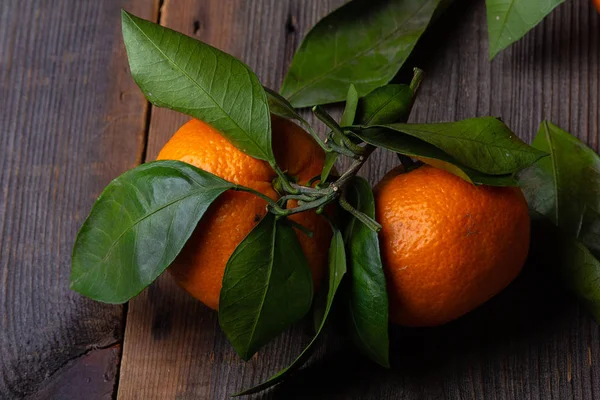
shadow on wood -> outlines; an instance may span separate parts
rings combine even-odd
[[[520,347],[525,353],[531,343],[539,343],[566,330],[570,316],[575,306],[553,279],[548,278],[542,267],[531,264],[525,267],[521,275],[504,291],[477,309],[453,322],[437,328],[406,328],[394,326],[390,329],[391,351],[391,369],[382,368],[348,347],[328,353],[273,390],[271,394],[274,398],[321,398],[325,399],[357,397],[361,390],[372,396],[389,394],[412,390],[415,396],[422,390],[421,386],[427,384],[426,393],[447,393],[452,382],[465,382],[473,379],[473,369],[479,367],[507,377],[520,372],[510,370],[511,364],[507,358],[510,348]],[[377,392],[385,386],[385,392]],[[497,371],[495,366],[504,370]],[[543,369],[550,366],[539,366]],[[492,389],[488,387],[484,393]]]

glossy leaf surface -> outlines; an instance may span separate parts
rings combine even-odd
[[[236,186],[209,173],[179,161],[157,161],[142,165],[125,173],[111,182],[96,201],[88,217],[79,232],[73,249],[71,280],[71,289],[93,299],[109,303],[124,303],[139,293],[156,279],[169,265],[181,250],[210,204],[223,192]]]
[[[388,307],[388,300],[386,288],[386,282],[379,250],[378,234],[352,216],[346,229],[347,260],[350,273],[350,316],[354,339],[358,347],[374,361],[383,366],[389,367]],[[349,203],[359,211],[374,219],[375,215],[375,202],[372,190],[368,182],[364,178],[355,177],[347,189]]]
[[[494,58],[498,53],[510,45],[523,37],[528,31],[532,29],[557,6],[565,1],[563,0],[486,0],[489,43],[489,53],[490,59]]]
[[[329,283],[324,310],[324,314],[317,331],[315,335],[311,341],[299,356],[287,367],[283,369],[264,382],[254,387],[239,393],[236,396],[246,395],[259,392],[279,383],[304,364],[312,353],[315,344],[325,324],[336,294],[343,277],[346,272],[346,258],[343,240],[341,233],[335,229],[329,252]]]
[[[281,94],[285,97],[296,107],[302,107],[337,102],[345,99],[348,85],[353,82],[361,98],[372,90],[388,83],[400,69],[430,22],[440,0],[354,0],[342,6],[318,22],[306,36],[295,54],[281,89]]]
[[[293,229],[284,219],[278,220],[274,214],[268,213],[237,247],[227,263],[220,295],[219,310],[219,324],[240,357],[247,361],[259,349],[307,313],[311,305],[313,294],[313,284],[308,263]]]
[[[271,147],[271,133],[269,108],[264,90],[254,73],[243,63],[230,55],[204,43],[172,30],[122,11],[122,28],[132,76],[149,101],[156,106],[169,108],[197,118],[215,127],[235,146],[252,157],[274,163],[274,156]]]
[[[452,157],[465,166],[485,174],[494,175],[512,174],[532,164],[547,154],[522,142],[500,119],[490,117],[481,117],[446,123],[418,124],[397,123],[373,126],[388,130],[389,140],[400,137],[399,133],[411,136],[436,147]]]
[[[363,130],[356,130],[355,134],[367,143],[390,150],[409,157],[418,159],[430,165],[447,171],[469,182],[477,184],[483,184],[495,186],[514,186],[518,185],[517,181],[513,178],[512,174],[498,175],[488,175],[472,169],[465,166],[452,157],[435,146],[413,137],[377,128],[371,128]]]

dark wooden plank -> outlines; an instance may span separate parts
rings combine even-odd
[[[157,8],[151,1],[141,0],[108,1],[80,0],[47,1],[39,0],[5,0],[0,3],[0,374],[0,399],[13,399],[27,397],[87,399],[90,392],[77,391],[73,385],[80,385],[79,389],[95,387],[114,390],[116,374],[114,350],[97,350],[121,340],[123,332],[123,307],[100,304],[86,299],[69,290],[70,255],[76,233],[103,187],[115,176],[139,163],[144,145],[146,102],[129,77],[120,29],[120,8],[125,7],[150,19]],[[80,366],[93,359],[96,367],[83,371]],[[67,381],[73,388],[61,388]]]
[[[91,351],[67,363],[62,369],[60,373],[52,376],[37,393],[27,398],[31,400],[64,399],[79,399],[110,400],[114,398],[115,390],[115,383],[114,378],[117,374],[121,353],[121,345],[117,344],[107,348]]]
[[[572,300],[557,291],[553,282],[542,278],[543,267],[530,265],[516,282],[496,298],[464,318],[437,329],[392,329],[392,369],[381,369],[360,356],[347,352],[334,327],[308,368],[293,380],[258,398],[347,399],[593,399],[600,396],[600,331],[589,315]],[[588,0],[574,0],[563,5],[527,37],[490,63],[487,58],[487,39],[484,2],[469,0],[457,3],[423,41],[412,61],[426,70],[427,76],[412,119],[420,122],[450,120],[488,114],[501,116],[522,137],[530,140],[542,118],[549,118],[598,147],[600,91],[600,24]],[[185,294],[166,275],[129,305],[119,399],[192,399],[223,398],[270,375],[295,356],[309,337],[310,328],[302,325],[278,339],[245,364],[234,353],[219,330],[216,314]],[[247,61],[267,86],[278,87],[298,41],[319,18],[342,2],[264,0],[251,2],[229,0],[165,2],[161,23],[206,41]],[[166,141],[188,117],[153,108],[147,160],[152,160]],[[397,162],[392,154],[378,153],[362,173],[374,183]]]

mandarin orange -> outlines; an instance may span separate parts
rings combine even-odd
[[[236,247],[266,213],[266,201],[250,193],[229,191],[223,194],[210,206],[182,251],[168,270],[182,288],[211,308],[218,309],[220,291],[226,263]],[[272,187],[272,181],[277,176],[269,164],[246,155],[231,144],[215,128],[194,118],[180,128],[159,153],[157,160],[179,160],[193,165],[234,183],[252,188],[275,200],[279,196]],[[272,146],[278,165],[301,184],[320,174],[324,163],[324,153],[315,141],[298,125],[279,117],[272,117]],[[297,230],[297,236],[310,265],[315,285],[321,280],[327,261],[327,254],[331,233],[328,222],[312,210],[289,217],[313,232],[312,239]],[[297,205],[290,202],[288,207]]]
[[[380,248],[386,276],[390,306],[390,319],[397,324],[408,326],[436,326],[457,318],[480,305],[502,290],[519,274],[528,253],[530,237],[530,222],[526,200],[519,188],[475,186],[445,171],[427,165],[406,173],[400,168],[390,171],[375,188],[376,216],[382,227],[380,234]]]

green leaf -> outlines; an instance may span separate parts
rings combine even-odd
[[[367,129],[354,131],[355,135],[367,143],[372,145],[390,150],[409,157],[418,159],[437,168],[445,170],[469,182],[494,186],[517,186],[518,182],[513,178],[512,174],[498,175],[488,175],[469,168],[463,165],[455,159],[438,148],[430,144],[411,136],[404,135],[377,128],[369,128]]]
[[[110,303],[124,303],[138,294],[155,280],[169,265],[181,250],[209,205],[223,192],[236,186],[209,173],[180,161],[158,161],[142,165],[125,173],[111,182],[100,195],[79,232],[73,249],[71,279],[71,289],[95,300]]]
[[[327,153],[326,153],[320,181],[322,182],[326,182],[330,174],[331,170],[332,170],[339,155],[339,153],[335,152],[329,152]]]
[[[281,89],[281,94],[288,99],[296,107],[302,107],[336,102],[344,100],[349,83],[354,83],[360,97],[376,88],[387,84],[400,69],[429,23],[440,0],[354,0],[337,9],[317,23],[305,37],[294,57]]]
[[[132,76],[149,101],[156,106],[170,108],[197,118],[215,127],[236,147],[251,156],[271,163],[275,162],[271,146],[271,133],[269,109],[265,93],[256,76],[246,65],[233,57],[211,46],[169,29],[122,11],[122,28]]]
[[[333,235],[331,245],[329,251],[329,284],[323,318],[315,335],[311,341],[299,356],[287,367],[283,369],[271,377],[266,381],[256,386],[236,394],[235,396],[241,396],[256,393],[278,384],[303,365],[309,358],[313,350],[313,345],[317,340],[324,326],[343,276],[346,272],[346,259],[344,245],[342,236],[339,230],[335,229]]]
[[[551,268],[560,279],[572,292],[576,294],[593,315],[596,321],[600,323],[600,263],[586,246],[560,229],[552,225],[548,219],[535,216],[532,220],[532,232],[531,259],[538,261]]]
[[[360,100],[357,116],[357,123],[361,125],[367,125],[386,124],[398,122],[404,122],[407,120],[412,107],[413,99],[413,93],[408,85],[398,84],[390,84],[376,89]]]
[[[415,137],[438,148],[452,157],[460,163],[474,170],[491,175],[501,175],[512,174],[532,164],[547,154],[524,143],[499,119],[491,117],[483,117],[462,120],[457,122],[425,124],[410,124],[400,123],[370,126],[383,128],[389,130],[389,135],[394,137],[401,133]]]
[[[220,297],[219,314],[220,326],[241,358],[248,360],[257,350],[307,313],[311,305],[313,294],[313,285],[310,268],[293,229],[285,219],[279,219],[271,213],[267,214],[237,247],[226,265]]]
[[[575,137],[548,121],[543,121],[532,145],[538,149],[549,153],[550,157],[542,159],[519,175],[519,180],[531,208],[548,218],[568,234],[575,238],[579,237],[584,214],[593,212],[597,214],[600,209],[600,157],[591,149]]]
[[[346,230],[347,255],[350,274],[350,314],[355,342],[362,351],[374,361],[385,367],[389,367],[388,309],[388,300],[386,288],[386,282],[379,250],[378,235],[355,218],[351,218]],[[375,203],[372,191],[368,182],[362,178],[355,177],[351,182],[347,190],[348,201],[359,211],[374,219],[375,215]]]
[[[343,127],[352,125],[354,122],[357,110],[359,98],[358,93],[354,85],[350,83],[346,97],[346,101],[344,110],[339,125]]]
[[[358,94],[353,84],[349,85],[344,111],[340,121],[340,126],[348,126],[353,124],[355,117],[359,99]],[[321,175],[321,182],[325,182],[334,166],[337,159],[339,157],[339,153],[335,152],[326,153],[323,169]]]
[[[563,0],[486,0],[489,43],[489,55],[491,60],[501,51],[524,36],[527,32],[533,28],[557,6],[565,1]]]
[[[520,173],[518,178],[522,189],[535,216],[533,227],[532,252],[535,256],[554,268],[564,283],[584,301],[599,322],[600,320],[600,264],[591,252],[600,255],[600,220],[598,211],[600,207],[600,157],[591,149],[576,138],[552,123],[543,121],[532,145],[537,148],[550,153],[550,157],[545,158]],[[548,222],[536,216],[545,216]],[[554,228],[550,223],[556,225],[559,229]]]
[[[298,114],[291,104],[283,97],[276,92],[271,89],[264,87],[269,107],[271,113],[287,119],[293,119],[298,121],[304,124],[308,125],[308,122]]]
[[[579,231],[578,238],[594,255],[596,257],[600,257],[600,214],[592,209],[586,208],[583,215],[581,226]]]

